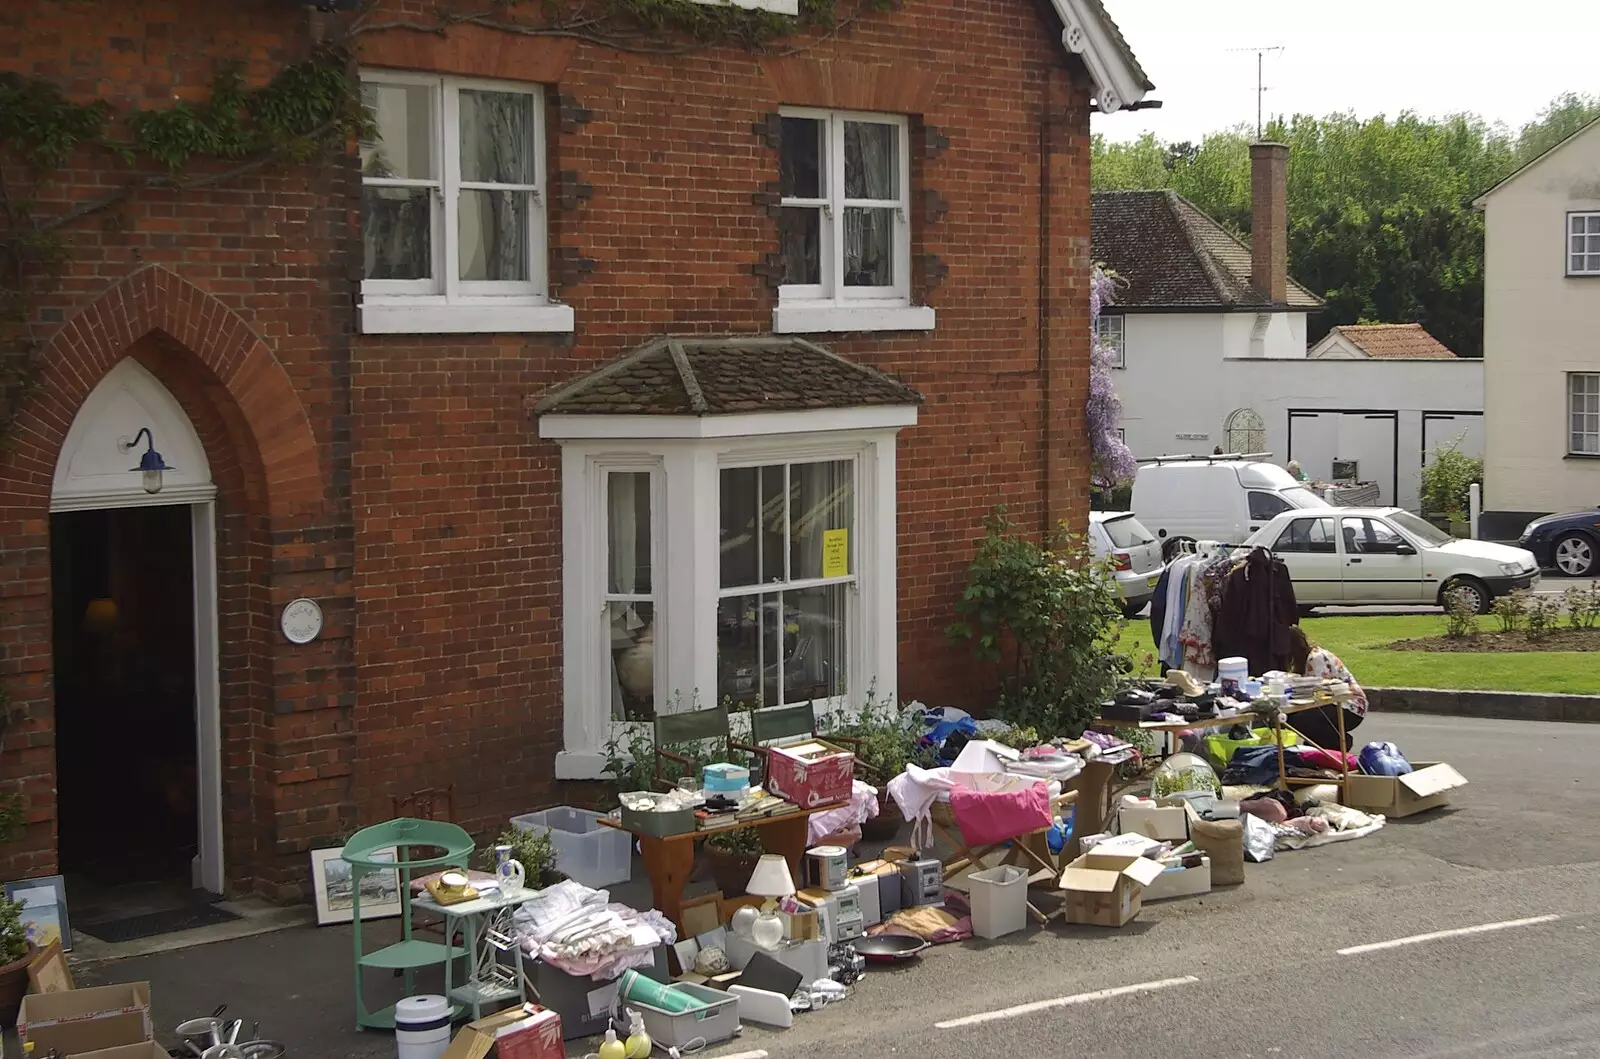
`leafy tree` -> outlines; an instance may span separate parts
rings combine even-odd
[[[1461,356],[1481,356],[1483,291],[1483,224],[1472,203],[1475,197],[1600,114],[1600,97],[1567,93],[1515,134],[1469,114],[1426,119],[1410,112],[1362,120],[1349,112],[1319,117],[1300,115],[1270,123],[1265,136],[1289,145],[1288,202],[1290,273],[1329,304],[1312,318],[1307,338],[1313,343],[1335,325],[1363,322],[1418,322]],[[1130,143],[1110,143],[1100,136],[1093,138],[1091,179],[1095,190],[1172,188],[1241,236],[1247,235],[1251,220],[1249,147],[1254,129],[1239,125],[1207,136],[1200,144],[1163,142],[1148,134]]]

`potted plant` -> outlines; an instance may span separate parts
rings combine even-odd
[[[23,998],[29,986],[28,965],[32,952],[21,916],[23,906],[18,902],[0,899],[0,1024],[14,1025]]]
[[[709,865],[716,886],[725,895],[736,895],[744,893],[758,860],[764,851],[759,831],[756,827],[744,826],[712,833],[706,843]]]
[[[512,847],[511,858],[521,863],[526,873],[526,884],[531,889],[541,889],[564,880],[566,876],[555,869],[556,852],[548,829],[529,829],[510,827],[501,832],[494,842],[482,851],[482,871],[495,872],[497,863],[496,845],[508,845]]]
[[[878,788],[879,814],[861,824],[863,840],[876,842],[893,840],[904,821],[903,815],[887,790],[888,781],[905,770],[907,763],[931,768],[935,763],[932,749],[922,746],[917,731],[906,726],[899,711],[889,701],[875,702],[870,693],[861,713],[838,729],[836,734],[847,737],[852,741],[860,779]]]

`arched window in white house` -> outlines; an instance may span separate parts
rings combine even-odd
[[[1230,453],[1260,453],[1266,450],[1266,430],[1264,420],[1253,408],[1241,408],[1230,413],[1226,419],[1224,429],[1226,451]]]

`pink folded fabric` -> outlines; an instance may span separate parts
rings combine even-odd
[[[1045,783],[1036,783],[1015,792],[980,792],[958,787],[951,790],[949,797],[954,817],[968,845],[985,845],[1006,841],[1051,826],[1049,791]]]

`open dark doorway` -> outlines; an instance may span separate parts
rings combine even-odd
[[[84,896],[141,882],[188,888],[198,841],[193,539],[189,506],[173,505],[57,513],[51,520],[59,850],[62,871]]]

